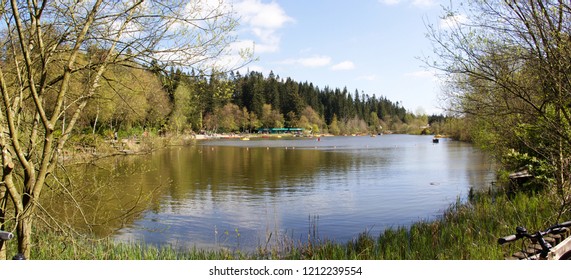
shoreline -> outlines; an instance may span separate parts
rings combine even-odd
[[[266,139],[293,138],[302,138],[331,137],[335,135],[329,134],[305,135],[297,135],[288,133],[284,134],[262,134],[256,133],[234,134],[217,133],[215,134],[200,134],[162,135],[132,135],[127,137],[115,139],[103,139],[97,136],[92,137],[88,136],[84,136],[85,139],[89,139],[89,141],[68,142],[68,147],[62,151],[58,151],[58,157],[61,162],[67,164],[71,164],[91,162],[104,158],[116,156],[135,155],[144,155],[162,149],[170,147],[192,145],[197,141],[204,141],[224,139],[235,140]]]
[[[154,134],[132,135],[126,137],[115,139],[105,139],[100,136],[83,135],[81,141],[71,142],[66,143],[67,147],[62,151],[58,151],[57,156],[62,163],[66,164],[89,163],[108,157],[132,155],[143,155],[151,153],[155,151],[171,147],[194,145],[198,141],[221,140],[241,140],[278,139],[282,138],[289,139],[307,139],[329,137],[376,137],[380,135],[390,135],[394,133],[386,132],[388,133],[372,134],[365,133],[345,135],[335,135],[327,133],[313,134],[302,134],[282,133],[278,134],[256,133],[232,133],[228,134],[224,133],[202,134],[189,133],[177,135],[160,135]],[[438,135],[439,138],[447,138],[443,135]]]
[[[228,139],[236,139],[234,140],[243,139],[241,140],[256,138],[256,139],[261,138],[284,138],[282,137],[289,138],[303,138],[326,137],[331,137],[336,135],[328,134],[305,135],[293,134],[290,133],[276,134],[246,133],[242,134],[238,134],[230,133],[232,134],[219,133],[221,134],[215,133],[217,134],[192,134],[193,139],[198,140],[205,140]]]
[[[542,228],[545,221],[550,221],[553,215],[555,198],[548,197],[547,202],[543,194],[523,194],[510,198],[506,193],[482,191],[475,194],[471,201],[452,203],[435,221],[418,220],[408,227],[397,227],[388,229],[375,236],[365,231],[355,236],[349,242],[338,242],[326,239],[311,239],[307,241],[294,239],[282,239],[274,246],[261,246],[254,252],[245,252],[239,248],[201,249],[194,247],[182,249],[171,246],[158,246],[137,242],[115,242],[108,238],[95,239],[82,235],[68,235],[47,230],[40,230],[41,234],[35,237],[35,245],[32,253],[33,259],[48,260],[208,260],[394,260],[499,260],[508,258],[513,252],[513,247],[497,245],[497,238],[510,234],[515,226],[523,224],[532,229]],[[15,242],[10,242],[8,252],[15,252]],[[534,213],[534,215],[520,215],[523,213]],[[562,219],[570,219],[567,213]]]

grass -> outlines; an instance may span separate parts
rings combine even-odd
[[[316,245],[307,245],[290,251],[286,259],[334,259],[353,260],[374,259],[397,260],[485,260],[504,259],[520,248],[521,243],[514,243],[510,245],[500,246],[497,242],[499,237],[514,234],[516,226],[524,226],[533,231],[545,228],[555,223],[571,219],[569,213],[557,221],[559,209],[559,204],[555,198],[547,193],[539,193],[535,194],[521,193],[511,196],[505,194],[477,193],[469,203],[456,202],[438,219],[434,221],[420,221],[408,227],[395,228],[386,230],[377,237],[363,233],[347,244],[338,244],[326,241]]]
[[[148,245],[141,243],[116,243],[109,239],[94,240],[74,238],[72,241],[69,237],[64,237],[54,234],[47,233],[37,234],[37,236],[32,254],[34,259],[80,260],[182,260],[220,260],[244,258],[235,252],[231,252],[222,250],[216,251],[209,251],[192,248],[188,250],[179,250],[169,246],[160,247]]]
[[[446,259],[463,260],[484,260],[503,259],[519,248],[517,244],[505,246],[498,245],[497,239],[502,236],[513,234],[516,226],[522,225],[533,231],[571,218],[569,214],[556,221],[559,208],[558,203],[553,195],[544,192],[536,194],[521,193],[511,196],[505,194],[483,193],[475,193],[469,203],[456,202],[436,221],[420,221],[406,228],[402,227],[385,230],[380,236],[373,236],[365,232],[346,243],[337,243],[325,240],[310,240],[304,243],[285,240],[270,248],[262,248],[252,253],[223,250],[201,250],[194,248],[183,250],[167,247],[159,247],[135,243],[115,243],[109,239],[97,240],[64,236],[48,232],[36,232],[32,255],[34,259],[55,259],[62,260],[73,259],[96,260],[212,260],[241,259],[350,260],[382,259],[389,260],[442,260]],[[15,242],[11,242],[8,254],[15,252]]]

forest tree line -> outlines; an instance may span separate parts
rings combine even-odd
[[[357,90],[351,93],[345,88],[341,89],[325,87],[321,89],[310,82],[300,82],[287,78],[282,78],[272,72],[267,76],[253,71],[242,75],[239,71],[200,73],[171,68],[167,71],[152,62],[147,68],[118,66],[108,70],[105,83],[98,89],[97,100],[89,105],[84,116],[82,124],[83,129],[106,136],[110,135],[112,131],[147,130],[178,135],[182,133],[253,133],[263,128],[301,127],[308,133],[327,133],[335,135],[391,132],[398,133],[431,133],[427,128],[429,117],[423,114],[416,115],[408,111],[398,102],[394,102],[382,96],[369,95]],[[431,120],[442,120],[432,115]]]

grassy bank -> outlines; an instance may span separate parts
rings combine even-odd
[[[285,258],[294,259],[376,259],[399,260],[469,259],[474,260],[504,259],[520,247],[522,243],[516,243],[503,247],[498,245],[497,238],[515,233],[515,226],[523,225],[532,231],[542,229],[556,222],[558,210],[558,203],[545,193],[537,194],[527,194],[521,193],[511,197],[504,194],[486,194],[476,194],[470,203],[462,204],[458,202],[450,207],[438,220],[430,222],[417,222],[409,228],[388,229],[377,238],[363,233],[357,238],[347,244],[324,243],[316,246],[308,246],[293,251]],[[566,214],[560,221],[571,219],[570,215]]]
[[[45,231],[36,231],[32,255],[34,259],[64,259],[111,260],[206,259],[377,259],[397,260],[450,259],[502,259],[520,247],[520,243],[502,247],[497,244],[497,238],[514,233],[515,226],[522,225],[532,231],[543,228],[556,222],[559,205],[554,196],[547,193],[530,194],[522,193],[512,196],[504,194],[483,193],[475,195],[468,203],[455,203],[437,220],[429,222],[420,221],[407,228],[398,228],[386,230],[379,237],[363,233],[350,242],[342,244],[328,241],[292,242],[283,242],[282,244],[299,244],[266,249],[253,253],[245,253],[223,250],[201,250],[197,249],[179,250],[168,247],[158,247],[139,244],[117,244],[108,239],[94,240],[78,237],[68,237]],[[15,242],[11,242],[8,255],[15,253]],[[567,212],[559,221],[570,220],[571,216]]]

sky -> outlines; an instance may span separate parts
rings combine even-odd
[[[440,114],[443,106],[439,100],[441,87],[433,69],[427,68],[421,58],[432,54],[432,45],[426,37],[427,23],[442,25],[440,18],[443,13],[442,5],[449,5],[449,0],[311,0],[307,1],[281,0],[233,0],[235,10],[239,16],[240,25],[237,32],[237,44],[245,46],[253,46],[255,59],[239,72],[243,74],[247,71],[263,72],[266,77],[272,71],[281,78],[291,77],[295,81],[312,83],[321,89],[327,86],[333,89],[346,87],[350,94],[356,90],[370,96],[383,96],[394,102],[398,102],[409,111],[413,113]]]

